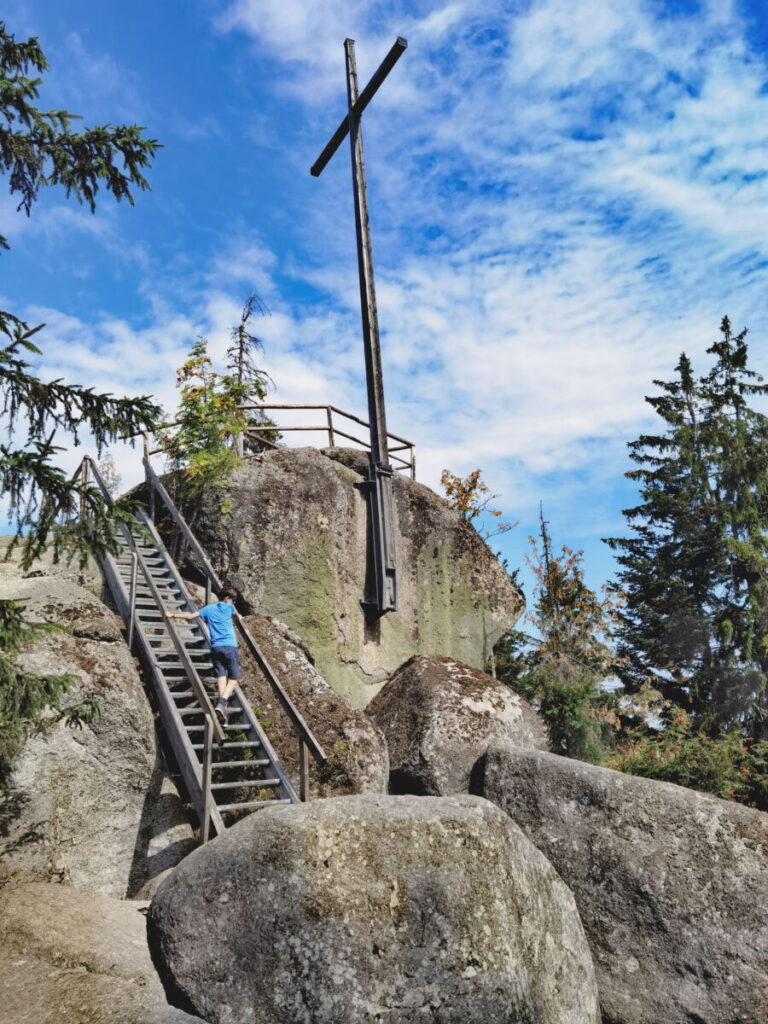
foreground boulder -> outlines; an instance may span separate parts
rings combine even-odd
[[[179,796],[165,769],[156,741],[153,717],[141,681],[113,613],[92,593],[73,580],[68,569],[42,562],[24,577],[16,564],[2,562],[0,597],[24,601],[27,619],[64,627],[37,637],[20,657],[21,666],[34,673],[72,673],[78,681],[64,700],[69,705],[92,695],[99,702],[100,718],[74,729],[52,715],[48,728],[27,740],[14,764],[0,808],[0,878],[20,874],[29,879],[61,881],[84,890],[120,897],[133,895],[181,859],[196,845]]]
[[[496,641],[518,618],[525,604],[521,593],[470,524],[430,489],[398,473],[393,482],[398,578],[398,611],[367,622],[359,602],[369,584],[367,502],[360,486],[368,476],[365,454],[343,449],[291,449],[272,450],[252,458],[233,473],[225,494],[211,495],[209,508],[187,510],[218,572],[239,587],[252,607],[287,624],[305,643],[322,677],[355,707],[363,707],[387,678],[414,652],[447,655],[482,669]],[[231,512],[222,518],[222,501]]]
[[[670,784],[646,780],[545,753],[494,746],[487,755],[482,793],[505,810],[552,863],[574,895],[594,954],[604,1020],[617,1024],[762,1024],[768,1020],[768,815]]]
[[[491,742],[497,740],[523,747],[547,749],[546,731],[542,722],[524,698],[485,673],[445,657],[417,656],[407,661],[386,684],[365,710],[386,736],[390,755],[390,792],[442,796],[469,792],[470,775],[475,764]]]
[[[389,764],[386,741],[380,729],[361,711],[355,709],[321,677],[299,639],[285,624],[263,615],[247,616],[248,628],[294,704],[326,753],[328,761],[318,770],[310,758],[310,795],[324,797],[367,792],[386,793],[388,784]],[[267,723],[270,739],[297,791],[299,784],[298,745],[292,725],[268,683],[243,646],[241,650],[242,688],[263,721]]]
[[[0,972],[0,1019],[8,1024],[193,1024],[197,1019],[167,1004],[162,986],[152,964],[146,944],[146,903],[124,902],[59,885],[39,884],[8,885],[0,891],[0,946],[3,951],[3,968]]]
[[[216,1024],[333,1024],[384,1021],[394,1024],[596,1024],[598,1011],[591,959],[572,897],[544,857],[525,838],[509,818],[487,802],[469,797],[442,799],[366,795],[332,799],[257,812],[193,854],[159,887],[148,916],[150,947],[172,1001]]]

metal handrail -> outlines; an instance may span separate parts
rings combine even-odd
[[[304,749],[308,750],[319,765],[325,764],[327,756],[291,699],[280,683],[279,679],[248,629],[239,619],[235,619],[236,627],[295,729],[300,742],[300,786],[303,800],[306,792],[305,764]],[[148,488],[159,496],[195,557],[209,584],[217,591],[222,589],[222,581],[211,564],[202,546],[173,502],[149,461],[146,457],[143,461]]]
[[[224,742],[226,737],[223,729],[216,716],[204,685],[172,620],[166,616],[164,623],[195,691],[205,717],[205,729],[206,745],[210,745],[214,738],[219,745]],[[131,552],[132,562],[129,635],[129,644],[133,641],[136,613],[136,590],[133,565],[141,570],[159,611],[163,610],[162,597],[135,539],[125,524],[121,521],[118,526]],[[90,470],[97,485],[110,505],[114,505],[114,501],[96,464],[89,455],[84,457],[74,476],[81,475],[84,488],[88,485],[88,475]],[[210,789],[210,767],[206,773],[204,760],[201,783],[202,793],[202,829],[205,842],[209,834],[212,801]],[[210,751],[206,750],[206,757],[210,764]]]

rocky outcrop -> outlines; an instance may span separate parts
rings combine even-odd
[[[0,891],[0,947],[3,951],[3,968],[0,972],[0,1019],[7,1024],[194,1024],[197,1018],[167,1004],[162,986],[152,964],[146,944],[146,903],[120,901],[52,884],[8,885]]]
[[[390,754],[390,792],[442,796],[469,793],[471,772],[478,759],[493,741],[507,742],[520,747],[547,748],[545,727],[527,701],[489,675],[448,658],[431,656],[417,656],[404,663],[367,707],[366,712],[386,736]]]
[[[673,785],[642,779],[541,752],[494,746],[487,755],[481,793],[505,810],[550,861],[574,894],[594,956],[604,1020],[616,1024],[759,1024],[768,1019],[768,815]]]
[[[160,887],[151,906],[148,923],[150,947],[172,1001],[216,1024],[338,1024],[342,1021],[430,1022],[439,1024],[596,1024],[598,1014],[592,964],[572,897],[544,857],[526,839],[510,819],[487,802],[469,797],[444,799],[364,795],[318,801],[305,805],[259,811],[186,859]]]
[[[90,724],[72,728],[52,715],[47,728],[28,739],[12,772],[0,810],[0,877],[22,873],[28,878],[61,881],[81,889],[119,897],[135,894],[161,872],[173,866],[196,845],[174,785],[166,773],[156,742],[153,717],[134,663],[123,640],[114,614],[90,592],[48,562],[34,566],[25,579],[14,564],[5,563],[0,578],[0,597],[24,601],[28,620],[57,624],[60,628],[36,638],[20,658],[21,665],[31,673],[72,673],[78,681],[65,700],[75,704],[87,696],[97,699],[100,717]]]
[[[253,608],[286,623],[308,648],[322,677],[355,707],[364,706],[393,671],[414,653],[443,654],[482,669],[496,640],[514,623],[523,609],[523,597],[473,528],[430,489],[398,474],[394,480],[398,581],[398,611],[367,622],[359,603],[366,589],[368,531],[366,501],[360,486],[366,475],[366,457],[343,449],[281,449],[262,453],[234,472],[227,490],[194,516],[194,527],[221,574],[237,585]]]
[[[327,763],[319,770],[310,759],[310,797],[387,791],[389,764],[386,742],[381,732],[362,711],[353,709],[348,702],[331,688],[316,670],[300,641],[284,624],[262,615],[253,615],[246,618],[247,626],[284,688],[327,755]],[[242,688],[267,730],[269,737],[298,793],[298,746],[293,728],[279,701],[244,647],[241,651]]]

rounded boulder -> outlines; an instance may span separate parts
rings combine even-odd
[[[553,869],[508,817],[487,801],[471,797],[440,799],[359,795],[259,811],[187,858],[157,891],[148,918],[150,947],[171,1001],[215,1024],[329,1024],[382,1021],[388,1024],[596,1024],[599,1014],[592,962],[572,896]]]

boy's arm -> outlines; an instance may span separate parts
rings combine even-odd
[[[165,610],[164,613],[166,618],[175,618],[187,620],[190,620],[201,617],[199,612],[189,613],[178,613],[172,612]]]

